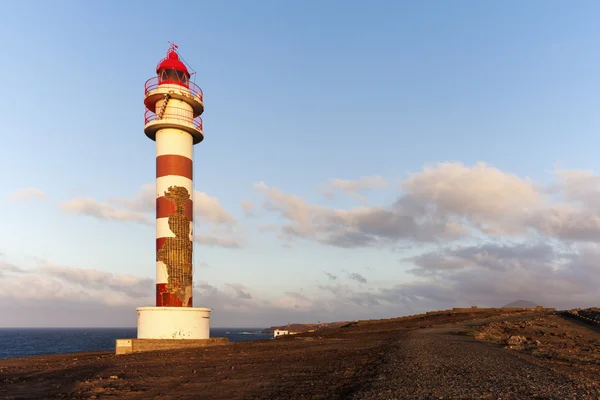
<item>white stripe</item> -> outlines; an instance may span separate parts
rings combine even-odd
[[[156,264],[156,283],[159,284],[168,283],[168,273],[166,265],[161,261],[157,261]]]
[[[193,182],[190,178],[174,175],[167,175],[156,179],[156,198],[164,196],[166,192],[170,186],[178,186],[185,187],[188,191],[190,195],[191,200],[193,196]]]
[[[185,115],[189,110],[189,115],[192,116],[192,106],[185,101],[178,99],[173,98],[169,100],[167,104],[166,113],[170,113],[170,109],[176,109],[178,114],[179,113],[184,112]]]
[[[175,237],[175,235],[170,229],[168,222],[168,217],[165,217],[156,219],[156,238],[162,238]],[[193,242],[193,222],[190,222],[190,232],[189,239]]]
[[[160,129],[156,134],[156,156],[167,155],[171,154],[184,156],[193,160],[193,137],[187,132],[172,128]]]

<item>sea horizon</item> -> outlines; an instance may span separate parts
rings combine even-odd
[[[63,354],[96,351],[114,351],[116,338],[137,338],[137,327],[63,327],[53,327],[49,328],[35,327],[8,327],[0,329],[0,359],[15,358],[56,354]],[[210,327],[210,337],[226,337],[231,342],[272,339],[274,335],[267,333],[261,333],[264,328],[254,327]]]

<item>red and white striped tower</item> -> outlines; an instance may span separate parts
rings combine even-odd
[[[138,338],[155,339],[203,339],[209,337],[209,308],[192,308],[193,274],[192,256],[193,252],[193,145],[200,143],[203,139],[202,121],[200,117],[204,110],[202,90],[190,80],[191,75],[177,53],[177,46],[171,44],[166,56],[156,67],[156,76],[146,81],[144,103],[146,107],[144,133],[156,143],[156,307],[138,307]]]

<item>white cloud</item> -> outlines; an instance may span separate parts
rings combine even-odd
[[[295,237],[340,247],[396,246],[400,242],[445,243],[479,236],[492,237],[534,238],[541,236],[566,240],[595,242],[600,240],[600,178],[587,171],[559,171],[555,173],[557,180],[554,184],[544,187],[482,163],[469,167],[459,163],[440,163],[413,174],[401,182],[402,191],[394,204],[356,207],[349,209],[336,209],[313,204],[298,196],[285,193],[262,182],[254,186],[266,199],[263,204],[264,210],[280,215],[284,222],[279,227],[281,237],[288,241]],[[343,183],[348,187],[355,188],[358,184]]]
[[[260,225],[257,229],[261,232],[268,232],[277,231],[279,228],[279,226],[275,224],[266,224],[264,225]]]
[[[401,239],[410,239],[420,241],[434,241],[439,238],[456,237],[466,234],[460,224],[454,221],[441,221],[434,219],[421,218],[417,214],[406,213],[394,206],[385,207],[381,206],[352,208],[348,210],[342,209],[332,209],[327,207],[311,204],[299,196],[283,193],[279,189],[267,186],[263,181],[254,186],[260,192],[267,198],[263,205],[265,210],[279,214],[286,221],[280,227],[280,236],[286,240],[297,238],[309,239],[321,243],[341,247],[351,247],[382,246],[391,244]]]
[[[366,284],[367,283],[367,279],[362,275],[358,273],[349,273],[348,276],[348,278],[362,284]]]
[[[253,297],[250,293],[247,287],[241,284],[237,283],[227,283],[225,286],[228,288],[233,290],[234,296],[237,299],[251,300]]]
[[[33,269],[21,269],[13,275],[0,275],[0,312],[7,317],[0,321],[0,326],[98,326],[136,326],[135,307],[153,305],[155,293],[154,279],[73,267],[43,262]],[[349,318],[348,314],[334,314],[338,308],[343,311],[344,307],[323,302],[324,308],[320,308],[321,298],[314,298],[299,291],[273,294],[269,297],[255,293],[245,285],[237,282],[226,283],[220,288],[203,281],[195,281],[194,302],[195,306],[212,308],[211,326],[267,326],[287,323],[289,319],[295,321],[314,322],[315,318],[325,321],[343,316]],[[12,313],[14,309],[21,310],[18,314]]]
[[[251,202],[246,200],[242,200],[241,202],[240,200],[240,204],[245,216],[248,217],[252,217],[256,215],[253,212],[254,208],[254,204]]]
[[[222,205],[216,197],[211,196],[204,192],[194,191],[193,197],[194,207],[194,217],[204,221],[216,224],[234,224],[236,220]],[[143,213],[154,213],[156,208],[156,188],[155,184],[145,184],[135,195],[129,198],[117,198],[113,197],[108,199],[108,204],[117,205],[134,212]]]
[[[212,235],[208,235],[200,234],[196,232],[194,235],[194,241],[199,244],[203,245],[230,248],[240,248],[244,245],[237,239],[233,237],[218,236]]]
[[[114,274],[103,271],[70,267],[46,263],[42,263],[37,272],[62,280],[62,281],[77,285],[89,290],[93,290],[117,292],[126,298],[135,299],[147,297],[148,293],[152,292],[155,283],[152,279],[146,278],[140,278],[135,276],[120,274]]]
[[[112,274],[104,271],[76,268],[42,262],[36,268],[26,269],[20,268],[19,274],[2,277],[3,289],[0,293],[0,298],[11,298],[13,302],[30,301],[52,302],[58,300],[69,301],[80,304],[102,304],[111,306],[128,305],[151,301],[155,283],[152,279],[118,274]]]
[[[13,264],[3,260],[0,260],[0,275],[4,274],[5,273],[21,273],[25,271],[21,268]],[[1,252],[0,255],[2,255]]]
[[[558,194],[565,201],[577,204],[588,209],[592,209],[596,211],[600,210],[600,176],[594,175],[593,171],[573,170],[574,171],[562,170],[557,170],[553,172],[557,181],[547,189],[547,193]]]
[[[600,268],[595,261],[600,255],[600,248],[596,245],[582,244],[574,246],[567,246],[536,243],[518,243],[501,245],[496,243],[488,243],[453,249],[441,249],[416,257],[414,261],[417,267],[413,272],[420,276],[426,276],[430,278],[420,283],[420,286],[411,288],[407,285],[397,291],[409,290],[415,295],[442,303],[458,302],[491,306],[505,304],[515,299],[527,299],[541,304],[563,308],[595,305],[600,294]]]
[[[398,199],[396,206],[407,213],[458,223],[465,222],[470,226],[487,234],[500,235],[525,233],[526,228],[522,221],[529,216],[531,212],[541,206],[544,200],[542,195],[529,179],[523,179],[480,162],[469,168],[460,163],[440,163],[435,166],[430,166],[402,181],[401,186],[405,194]]]
[[[361,177],[356,180],[351,180],[335,179],[331,181],[330,186],[333,188],[340,189],[346,191],[357,191],[366,189],[383,188],[388,187],[388,183],[383,177],[379,176],[368,176],[366,177]]]
[[[107,203],[103,203],[91,198],[77,198],[59,203],[59,209],[65,213],[76,214],[80,214],[93,217],[100,219],[113,221],[134,222],[145,224],[151,224],[155,221],[149,217],[146,213],[124,209],[118,209]]]
[[[223,224],[230,225],[236,222],[235,218],[232,217],[230,213],[226,211],[217,198],[209,195],[203,192],[195,191],[193,200],[194,202],[194,217],[198,217],[208,222],[216,224]]]
[[[109,204],[122,207],[129,210],[142,213],[150,213],[155,211],[156,205],[156,186],[153,182],[152,184],[144,184],[136,194],[129,198],[114,197],[110,197],[107,199]]]
[[[554,171],[555,181],[548,185],[536,185],[529,179],[505,172],[481,162],[469,167],[460,163],[439,163],[410,175],[401,182],[397,200],[392,204],[339,209],[314,204],[299,196],[283,192],[262,182],[254,186],[264,196],[263,209],[283,219],[278,228],[279,237],[287,244],[297,240],[308,240],[321,244],[347,248],[374,247],[394,249],[412,247],[413,251],[424,245],[426,251],[402,260],[402,265],[412,265],[413,282],[363,291],[355,291],[344,284],[318,286],[323,290],[355,304],[375,310],[401,306],[407,310],[473,305],[498,306],[522,298],[557,307],[594,305],[600,295],[600,268],[595,261],[600,255],[600,177],[589,171]],[[354,191],[359,185],[335,180],[339,187]],[[348,275],[348,279],[361,282],[362,275]]]
[[[59,203],[59,209],[66,213],[84,215],[104,220],[140,223],[147,225],[155,225],[156,196],[154,184],[144,184],[136,194],[129,198],[110,197],[105,203],[91,198],[77,198],[65,201]],[[195,190],[193,199],[195,223],[196,227],[195,238],[196,243],[212,246],[217,246],[229,248],[237,248],[242,247],[240,236],[233,228],[237,223],[236,219],[224,208],[217,198]],[[214,227],[225,227],[229,229],[222,231],[217,235],[201,231]]]
[[[267,325],[290,322],[388,317],[431,310],[474,305],[497,307],[520,298],[559,308],[597,305],[600,292],[600,178],[589,171],[555,171],[550,185],[537,185],[529,180],[481,163],[469,167],[459,163],[439,163],[402,179],[394,203],[341,209],[315,204],[298,195],[287,193],[261,182],[254,186],[265,201],[246,207],[259,215],[267,215],[270,219],[257,225],[260,232],[273,232],[288,246],[300,239],[321,245],[339,247],[339,251],[350,252],[355,248],[370,247],[397,252],[401,257],[398,268],[406,268],[413,277],[401,284],[386,284],[382,277],[386,268],[377,268],[377,279],[354,272],[332,273],[324,271],[312,287],[289,289],[282,293],[263,293],[238,281],[217,287],[205,282],[197,282],[194,304],[214,308],[215,325]],[[129,312],[145,301],[152,302],[152,280],[42,264],[35,273],[7,263],[0,265],[1,305],[33,299],[39,304],[68,302],[94,309],[99,305]],[[236,222],[214,197],[207,196],[199,201],[205,205],[200,217],[212,227],[196,233],[196,243],[235,248],[245,245],[235,230]],[[80,212],[107,219],[132,218],[136,215],[148,216],[144,208],[154,210],[141,194],[131,199],[79,206]],[[346,181],[337,181],[340,190],[360,190]],[[134,214],[115,214],[119,210]]]
[[[587,244],[567,247],[540,243],[487,243],[480,245],[445,247],[430,251],[408,261],[414,264],[415,281],[394,285],[371,285],[362,274],[351,273],[331,279],[328,273],[314,287],[281,292],[260,293],[239,282],[231,282],[218,287],[203,281],[195,281],[194,305],[213,308],[213,326],[267,326],[292,322],[307,322],[389,317],[447,308],[475,305],[484,306],[500,306],[516,299],[527,299],[543,305],[564,308],[595,305],[600,294],[600,267],[596,261],[600,256],[600,246]],[[28,269],[0,264],[0,270],[12,270],[12,274],[0,274],[0,312],[9,316],[11,309],[19,308],[22,313],[0,323],[6,325],[16,321],[22,326],[36,326],[52,324],[88,326],[135,325],[135,307],[154,304],[154,279],[65,266],[42,262],[36,268]],[[49,320],[44,316],[51,311],[49,307],[58,308],[62,317]]]
[[[337,280],[338,277],[337,276],[330,273],[326,271],[322,271],[325,273],[329,280]]]
[[[467,167],[460,163],[441,163],[434,166],[426,167],[423,171],[413,174],[401,184],[408,197],[431,204],[435,205],[439,211],[446,214],[473,217],[495,217],[500,214],[538,205],[541,201],[540,194],[531,182],[482,163],[478,163],[472,167]]]
[[[323,194],[330,199],[334,198],[336,191],[341,191],[345,194],[357,200],[363,204],[367,203],[366,199],[359,193],[371,189],[382,189],[388,187],[388,183],[382,176],[363,176],[356,180],[352,180],[334,179],[329,183],[325,185],[321,185],[320,189]]]
[[[46,199],[47,195],[42,191],[38,189],[34,188],[26,188],[14,192],[9,196],[9,200],[16,201],[24,201],[34,199]]]

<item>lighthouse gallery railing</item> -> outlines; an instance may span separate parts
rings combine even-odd
[[[155,113],[148,109],[147,108],[144,115],[145,123],[146,124],[149,122],[164,119],[175,120],[180,121],[184,123],[191,124],[197,129],[201,131],[203,130],[202,120],[199,116],[194,118],[190,116],[190,110],[180,108],[172,107],[168,107],[167,111],[163,117],[164,118],[159,118]]]
[[[187,87],[189,90],[191,95],[195,97],[199,97],[200,101],[203,101],[203,93],[199,86],[194,83],[189,81],[186,86],[176,83],[165,83],[172,85],[178,85],[183,87]],[[159,81],[158,77],[152,77],[146,81],[144,88],[144,94],[146,95],[150,92],[157,89],[159,86]]]

